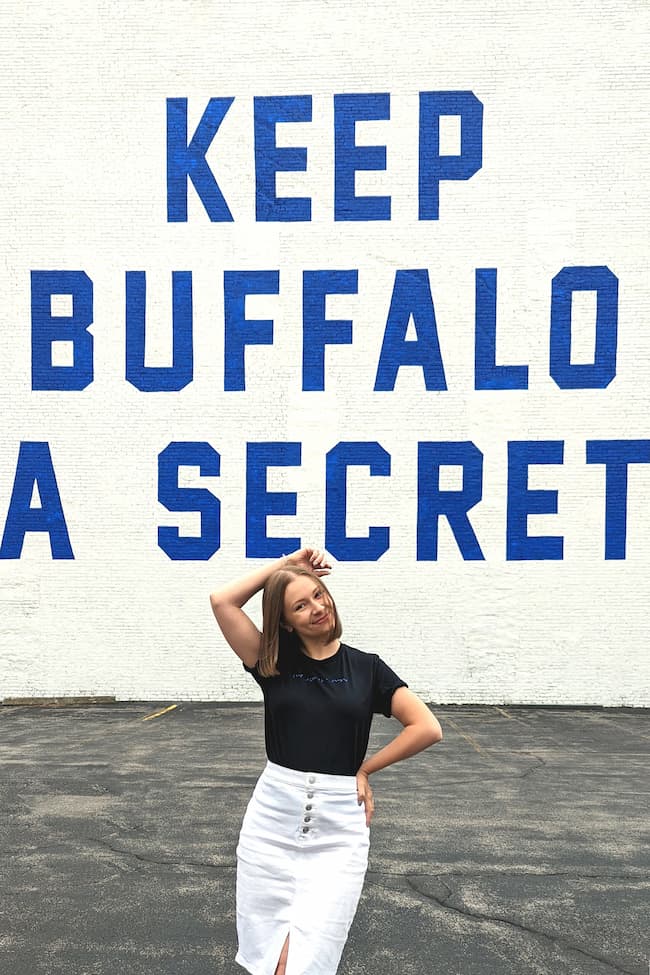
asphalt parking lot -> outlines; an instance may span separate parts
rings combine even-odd
[[[648,975],[650,948],[650,723],[648,711],[625,709],[471,706],[434,706],[444,732],[443,741],[421,754],[373,775],[376,802],[368,877],[339,971],[341,975],[599,975],[614,972]],[[265,761],[261,705],[187,704],[167,701],[84,707],[0,707],[0,972],[13,975],[237,975],[234,907],[235,844],[246,803]],[[399,725],[378,715],[372,731],[371,752],[398,731]]]

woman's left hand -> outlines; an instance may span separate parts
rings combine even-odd
[[[366,772],[359,770],[356,776],[358,805],[363,803],[365,807],[366,821],[366,825],[369,826],[374,810],[374,802],[372,789],[370,785],[368,776]]]
[[[330,557],[326,551],[309,547],[305,547],[292,553],[284,558],[285,564],[294,566],[305,569],[320,577],[331,573],[332,567]]]

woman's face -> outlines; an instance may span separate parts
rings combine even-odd
[[[296,631],[300,637],[327,637],[334,623],[333,610],[328,594],[319,582],[307,576],[298,576],[286,586],[284,597],[283,623],[286,627]]]

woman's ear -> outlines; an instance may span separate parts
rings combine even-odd
[[[287,625],[281,621],[279,626],[289,633],[292,632],[292,627]]]

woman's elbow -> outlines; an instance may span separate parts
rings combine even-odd
[[[432,716],[433,720],[427,723],[426,733],[427,741],[427,747],[428,747],[439,742],[443,739],[443,734],[441,726],[435,717]]]
[[[210,593],[210,604],[213,615],[219,624],[220,622],[224,611],[225,603],[224,597],[220,591],[214,591]]]
[[[213,610],[216,610],[219,606],[223,605],[224,598],[221,590],[215,590],[210,593],[210,604]]]

